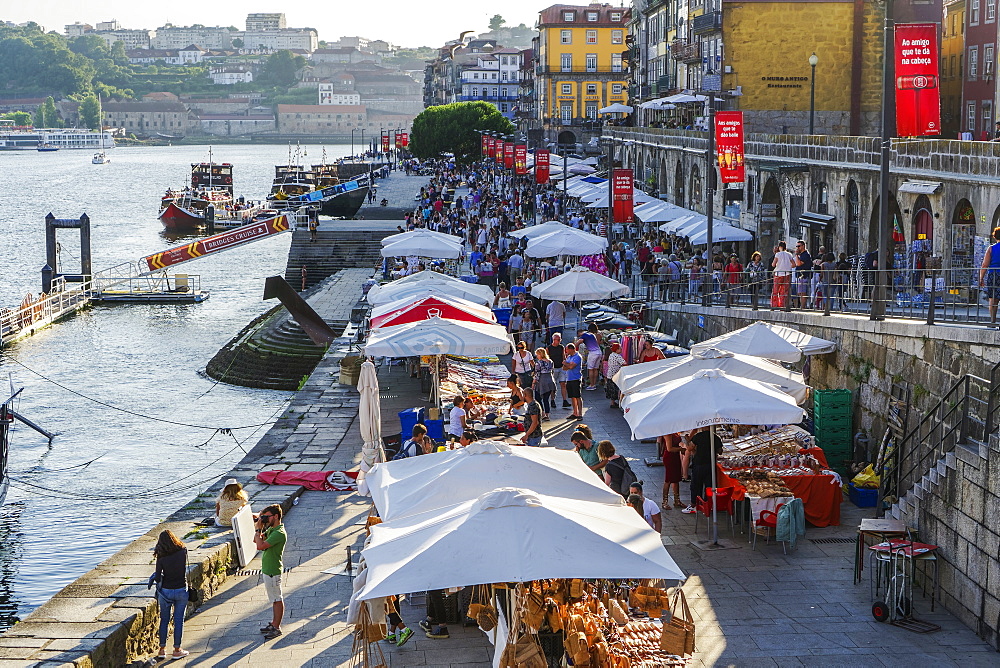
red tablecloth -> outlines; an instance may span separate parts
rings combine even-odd
[[[818,527],[835,526],[840,525],[840,504],[842,500],[842,486],[834,482],[835,478],[830,475],[792,475],[782,477],[782,480],[795,497],[803,501],[805,519],[811,524]],[[739,500],[744,499],[746,490],[738,480],[727,475],[723,469],[719,466],[717,483],[718,487],[735,486],[734,499]]]

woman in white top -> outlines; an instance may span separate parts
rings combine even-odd
[[[232,526],[232,517],[244,506],[249,504],[249,496],[235,478],[226,479],[225,485],[215,504],[215,524],[218,526]]]
[[[534,368],[534,358],[530,352],[528,352],[526,343],[522,341],[517,344],[517,347],[512,359],[513,373],[517,375],[520,387],[530,387],[532,384],[532,375]]]
[[[493,304],[494,308],[511,308],[512,305],[511,294],[507,287],[506,283],[501,282],[498,287],[497,293]]]

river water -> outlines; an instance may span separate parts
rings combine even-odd
[[[202,287],[211,291],[210,299],[198,305],[123,305],[95,307],[8,347],[0,358],[0,394],[8,397],[7,384],[26,388],[14,408],[56,435],[52,443],[16,422],[11,437],[11,488],[0,514],[0,631],[178,508],[227,470],[268,430],[267,423],[281,412],[290,393],[242,388],[215,383],[200,373],[214,353],[253,318],[275,304],[261,301],[264,278],[283,273],[291,236],[282,235],[186,264],[178,271],[201,275]],[[91,218],[93,267],[95,272],[183,242],[183,238],[166,238],[156,217],[159,198],[168,187],[185,185],[191,163],[208,160],[208,147],[142,147],[110,150],[111,164],[92,165],[90,151],[0,152],[0,306],[15,306],[26,293],[39,294],[44,252],[44,216],[51,211],[58,218],[76,217],[85,211]],[[235,193],[259,199],[268,191],[275,164],[288,162],[288,146],[217,146],[213,160],[233,163]],[[79,270],[79,243],[74,230],[62,230],[59,237],[63,267],[71,274]],[[321,147],[308,145],[304,163],[321,162]],[[330,160],[350,153],[347,145],[326,147]],[[235,428],[232,435],[217,433],[216,428]]]

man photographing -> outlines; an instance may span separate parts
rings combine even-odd
[[[265,507],[256,520],[254,542],[257,549],[262,551],[261,570],[268,599],[272,605],[272,621],[260,629],[265,638],[269,640],[279,637],[282,633],[280,626],[284,611],[282,587],[282,554],[287,538],[282,522],[282,508],[276,504]]]

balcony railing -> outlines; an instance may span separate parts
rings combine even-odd
[[[701,60],[699,43],[695,42],[690,42],[686,40],[674,40],[671,45],[671,54],[674,59],[684,62],[697,62]]]
[[[516,95],[459,95],[458,97],[459,101],[491,101],[512,102],[521,99]]]
[[[573,67],[551,66],[540,65],[536,69],[536,74],[540,75],[545,74],[576,74],[587,73],[603,75],[616,75],[625,74],[626,70],[624,66],[614,66],[610,67],[606,66],[590,67]]]
[[[692,21],[692,32],[698,35],[720,30],[722,29],[722,13],[719,11],[714,11],[695,17]]]

